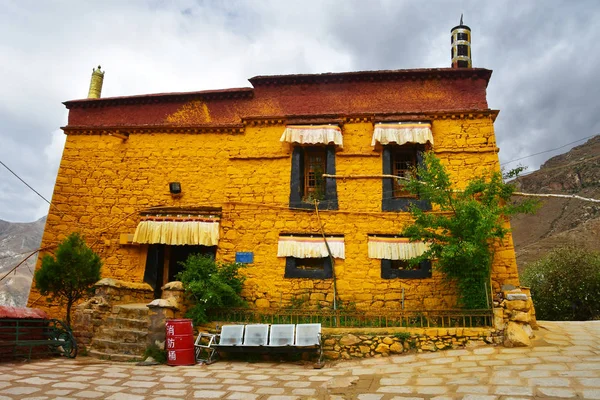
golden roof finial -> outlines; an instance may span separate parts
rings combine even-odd
[[[94,67],[92,74],[88,95],[88,98],[100,98],[102,89],[104,75],[105,71],[101,71],[101,67],[100,64],[96,70]]]

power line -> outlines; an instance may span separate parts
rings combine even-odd
[[[505,165],[513,162],[518,161],[534,156],[550,152],[561,149],[575,143],[577,143],[587,139],[592,138],[598,135],[599,134],[597,134],[582,138],[578,140],[571,142],[559,147],[552,149],[547,150],[529,155],[512,160],[501,164],[501,165]]]
[[[48,200],[31,186],[24,180],[18,175],[13,171],[5,164],[0,160],[0,164],[3,166],[18,179],[41,198],[49,204],[51,204],[49,200]]]

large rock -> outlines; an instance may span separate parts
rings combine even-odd
[[[518,300],[527,301],[528,298],[526,294],[522,293],[509,293],[508,295],[507,293],[506,299],[510,301]]]
[[[504,347],[526,347],[532,345],[528,334],[526,333],[521,324],[514,322],[509,322],[505,332]]]
[[[360,344],[359,349],[362,354],[366,354],[370,352],[370,350],[371,350],[369,346],[365,346],[361,345]]]
[[[339,343],[343,346],[352,346],[357,344],[361,342],[360,338],[352,334],[349,334],[340,339]]]
[[[390,351],[393,353],[402,353],[404,350],[404,348],[401,343],[395,342],[391,345],[390,346]]]
[[[394,343],[394,340],[392,338],[388,337],[384,337],[382,341],[385,344],[390,345]]]
[[[515,310],[526,312],[528,312],[530,308],[530,305],[528,301],[518,300],[513,300],[511,301],[505,301],[505,308],[510,311]]]
[[[524,323],[529,323],[531,318],[530,319],[530,314],[525,312],[513,310],[510,316],[510,321],[512,321]]]
[[[532,327],[528,324],[524,324],[523,326],[522,324],[522,328],[527,335],[528,335],[530,339],[534,337],[534,335]]]
[[[375,350],[376,353],[388,354],[390,351],[390,347],[386,344],[380,343]]]

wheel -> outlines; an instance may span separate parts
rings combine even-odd
[[[58,339],[59,345],[64,355],[69,358],[76,358],[78,349],[77,344],[73,336],[70,332],[63,332],[59,334]]]

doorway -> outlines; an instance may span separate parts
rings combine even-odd
[[[148,283],[154,290],[154,294],[155,298],[161,298],[162,292],[161,287],[165,284],[176,280],[176,275],[184,269],[181,263],[185,262],[190,255],[195,254],[207,255],[215,258],[216,254],[216,246],[188,245],[176,245],[150,244],[148,249],[144,277],[144,282]]]

